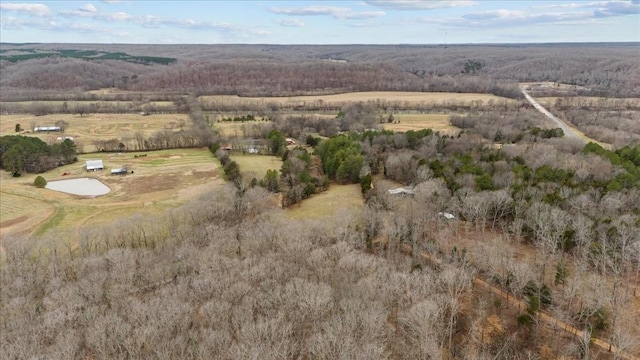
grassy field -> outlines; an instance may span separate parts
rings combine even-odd
[[[450,123],[450,115],[442,114],[395,114],[394,117],[396,123],[385,123],[382,127],[386,130],[390,130],[398,132],[405,132],[411,130],[419,130],[428,128],[445,134],[456,134],[461,130]]]
[[[599,103],[606,104],[614,104],[622,108],[631,107],[640,107],[640,98],[614,98],[592,97],[586,97],[583,96],[579,97],[571,97],[570,99],[573,103],[577,104],[583,104],[587,106],[598,106]],[[552,107],[560,97],[537,97],[536,100],[542,105],[547,108]],[[583,105],[576,105],[581,106]]]
[[[1,105],[13,105],[30,106],[35,104],[61,107],[66,103],[70,110],[77,106],[80,105],[88,106],[93,104],[98,108],[108,108],[112,107],[127,108],[133,108],[145,105],[146,104],[165,107],[174,106],[173,101],[110,101],[96,100],[76,101],[72,100],[66,101],[52,100],[50,101],[27,101],[5,102],[0,102]]]
[[[25,131],[22,135],[36,136],[49,143],[61,136],[73,137],[74,141],[86,152],[95,151],[94,140],[105,140],[115,138],[120,139],[133,136],[139,132],[147,137],[160,130],[170,129],[175,131],[179,130],[181,126],[186,127],[190,126],[191,122],[186,114],[155,114],[147,116],[142,116],[138,114],[89,114],[84,116],[64,114],[48,115],[36,117],[29,114],[3,115],[0,125],[0,135],[15,135],[15,125],[20,124]],[[49,133],[25,133],[31,129],[31,125],[40,126],[53,126],[57,120],[63,120],[68,123],[64,133],[53,132]]]
[[[81,155],[78,162],[41,174],[47,181],[60,180],[69,178],[90,177],[98,179],[110,188],[111,192],[106,195],[92,198],[79,196],[33,187],[34,174],[26,174],[18,178],[12,178],[8,172],[0,172],[1,213],[0,234],[4,236],[18,234],[42,234],[54,228],[58,230],[73,230],[85,225],[102,224],[129,217],[135,214],[157,214],[168,208],[180,205],[225,183],[219,174],[219,163],[207,149],[179,149],[143,153],[147,156],[135,158],[136,153],[110,153]],[[106,168],[102,171],[87,173],[82,167],[87,159],[102,159]],[[122,166],[135,171],[124,176],[111,175],[109,169]]]
[[[306,96],[282,97],[241,97],[229,95],[203,96],[199,99],[205,103],[215,103],[227,105],[242,105],[240,104],[266,106],[271,103],[276,103],[282,106],[302,106],[306,103],[311,102],[321,102],[327,105],[331,104],[338,105],[349,102],[383,101],[392,102],[403,102],[415,104],[447,104],[451,103],[462,104],[466,104],[475,101],[484,101],[482,102],[495,101],[515,102],[515,100],[505,98],[489,94],[465,93],[427,92],[354,92],[349,93],[330,95]]]
[[[222,137],[237,138],[245,137],[246,134],[249,137],[254,137],[251,135],[257,133],[260,126],[269,123],[264,121],[248,121],[244,122],[215,122],[214,129],[219,132]]]
[[[243,175],[253,177],[260,181],[265,175],[268,170],[276,170],[279,172],[282,166],[282,160],[279,158],[274,156],[260,155],[250,155],[232,154],[231,159],[237,162]]]
[[[334,216],[341,210],[359,210],[363,208],[364,202],[359,184],[341,185],[332,184],[329,190],[312,196],[311,198],[304,200],[300,203],[290,207],[286,211],[286,216],[292,219],[317,219]]]

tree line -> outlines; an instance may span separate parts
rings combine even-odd
[[[75,143],[71,139],[66,139],[60,142],[49,145],[38,138],[18,135],[8,135],[0,137],[0,168],[10,172],[15,176],[19,176],[23,173],[40,173],[77,161],[76,155],[77,151]]]

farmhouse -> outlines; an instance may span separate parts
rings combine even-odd
[[[101,160],[87,160],[86,163],[86,170],[89,171],[96,171],[103,170],[104,168],[103,161]]]

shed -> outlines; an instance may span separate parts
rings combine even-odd
[[[127,168],[124,166],[123,166],[119,168],[115,168],[111,169],[111,174],[114,175],[125,175],[127,172]]]
[[[102,160],[87,160],[86,163],[86,170],[89,171],[96,171],[103,170],[104,167],[103,162]]]

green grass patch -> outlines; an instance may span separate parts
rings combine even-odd
[[[56,207],[55,213],[34,231],[34,235],[37,236],[41,235],[61,223],[65,217],[66,213],[65,209],[62,207]]]
[[[282,160],[278,157],[266,155],[258,155],[248,154],[244,155],[238,154],[231,155],[231,160],[235,161],[240,167],[241,174],[255,173],[255,177],[259,180],[263,178],[268,170],[276,170],[279,172],[282,166]]]

